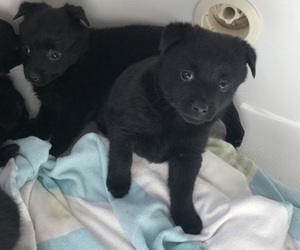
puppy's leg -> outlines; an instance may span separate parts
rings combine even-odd
[[[226,141],[230,143],[235,147],[239,147],[241,145],[244,135],[244,130],[242,125],[240,121],[240,118],[238,112],[233,103],[231,103],[226,109],[224,112],[223,116],[221,119],[224,123],[226,127]]]
[[[9,159],[14,157],[17,156],[17,155],[19,151],[19,146],[16,144],[10,144],[0,148],[0,167],[5,166]]]
[[[20,219],[19,210],[17,205],[4,191],[0,189],[0,240],[1,244],[0,249],[3,249],[8,250],[13,249],[13,248],[17,242],[20,234]]]
[[[56,131],[53,135],[50,141],[51,145],[50,154],[56,157],[57,157],[64,153],[69,147],[72,143],[76,136],[79,131],[75,131],[66,127],[65,126],[63,130],[62,128],[64,127],[59,127],[61,128],[60,132],[58,132]]]
[[[109,158],[108,169],[107,182],[106,182],[108,189],[115,198],[120,198],[127,194],[129,191],[131,183],[131,171],[133,148],[134,143],[132,139],[126,136],[122,135],[110,137],[110,145]]]
[[[60,124],[55,131],[50,141],[50,142],[52,146],[50,150],[50,154],[56,157],[57,157],[65,152],[73,142],[79,134],[83,127],[74,126],[70,125],[70,126],[65,124],[65,125]]]
[[[41,106],[40,110],[37,117],[29,120],[28,122],[24,124],[19,133],[17,133],[15,137],[14,135],[15,140],[17,138],[22,138],[30,136],[35,136],[43,140],[48,139],[51,135],[52,134],[55,127],[55,125],[57,121],[57,113],[53,110],[50,109],[45,106]]]
[[[176,225],[181,226],[185,233],[194,234],[199,234],[202,229],[202,222],[199,216],[196,212],[194,208],[193,201],[193,193],[195,181],[201,165],[202,158],[193,158],[186,156],[181,156],[179,155],[169,160],[169,178],[168,182],[170,191],[171,211],[171,215]]]
[[[68,110],[64,110],[64,112],[61,112],[52,135],[50,142],[52,146],[50,150],[50,154],[56,157],[60,155],[66,151],[72,144],[80,134],[86,124],[91,120],[84,112],[77,110],[77,112],[73,110],[72,111]]]

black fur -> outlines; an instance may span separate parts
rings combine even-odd
[[[63,153],[87,122],[93,118],[96,109],[101,106],[115,80],[125,68],[134,63],[147,57],[159,54],[159,41],[163,27],[149,26],[129,26],[121,28],[99,29],[91,29],[86,27],[89,23],[81,7],[69,5],[59,8],[53,8],[44,3],[32,3],[24,2],[15,17],[25,16],[20,26],[20,36],[24,45],[23,49],[25,77],[32,83],[37,94],[41,101],[42,106],[37,118],[31,121],[22,136],[34,135],[46,140],[52,135],[51,142],[52,146],[51,153],[56,156]],[[51,60],[49,55],[54,52],[59,52],[61,57],[57,60]],[[243,130],[238,118],[236,118],[238,131]],[[103,121],[99,120],[99,127],[104,131]],[[233,141],[242,139],[243,134],[239,134]]]
[[[152,162],[158,162],[169,161],[169,175],[168,184],[170,189],[171,215],[176,225],[180,225],[186,233],[199,234],[202,228],[202,223],[194,208],[192,198],[195,180],[201,165],[202,159],[201,155],[205,149],[210,129],[215,120],[219,118],[227,107],[232,103],[233,96],[238,87],[246,78],[248,63],[254,76],[256,55],[253,49],[245,42],[237,38],[208,31],[196,26],[183,23],[177,23],[166,26],[161,39],[161,52],[160,56],[147,59],[128,68],[118,79],[112,89],[105,110],[105,118],[110,145],[107,185],[113,196],[119,198],[127,194],[130,188],[131,176],[132,153],[134,152]]]
[[[240,121],[239,115],[232,101],[231,103],[226,109],[221,117],[221,119],[224,123],[226,127],[226,135],[225,140],[230,143],[235,147],[239,147],[241,144],[245,133]]]
[[[5,21],[0,19],[0,35],[1,33],[0,42],[0,72],[4,72],[8,73],[9,70],[14,67],[22,63],[21,59],[20,46],[20,41],[18,37],[15,33],[12,27],[9,23]]]
[[[6,140],[11,139],[18,133],[18,131],[27,120],[28,118],[28,114],[25,107],[23,98],[20,94],[14,87],[12,82],[6,74],[0,73],[0,148],[0,166],[4,166],[10,158],[15,157],[18,153],[19,149],[18,145],[14,144],[9,144],[3,147],[3,144]]]
[[[10,69],[21,63],[20,42],[11,25],[4,20],[0,20],[0,35],[1,33],[0,42],[0,166],[4,166],[10,158],[15,157],[18,152],[18,146],[15,144],[11,144],[3,147],[3,143],[8,139],[12,138],[17,131],[20,128],[23,121],[28,118],[23,99],[19,92],[14,88],[13,84],[7,75]]]
[[[63,153],[87,122],[92,119],[96,111],[102,104],[116,78],[129,65],[147,57],[158,53],[159,39],[161,28],[148,26],[129,26],[121,28],[101,29],[92,29],[85,26],[82,21],[88,24],[82,9],[68,4],[60,8],[52,8],[45,4],[23,3],[16,17],[24,15],[24,20],[20,26],[20,35],[25,51],[28,55],[24,54],[24,69],[26,78],[31,81],[42,105],[37,118],[31,122],[31,128],[26,131],[25,135],[33,134],[45,140],[51,136],[51,154],[56,156]],[[47,57],[50,51],[57,51],[61,54],[61,58],[55,62]]]
[[[9,196],[0,189],[0,240],[1,244],[0,245],[0,249],[6,250],[10,250],[14,247],[17,242],[20,235],[20,218],[19,211],[18,207]]]
[[[0,101],[0,167],[4,166],[10,158],[14,157],[18,154],[19,146],[15,144],[11,144],[4,146],[2,145],[7,139],[12,138],[15,133],[19,129],[24,118],[28,117],[27,112],[25,109],[23,98],[14,87],[13,84],[7,75],[10,69],[21,63],[20,42],[11,25],[5,21],[0,19]],[[20,234],[20,217],[18,207],[14,202],[4,191],[0,189],[0,249],[11,250],[17,242]]]

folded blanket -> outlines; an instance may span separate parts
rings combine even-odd
[[[22,213],[22,228],[23,236],[16,249],[66,250],[99,249],[154,249],[187,250],[192,249],[229,250],[259,250],[300,249],[300,192],[291,190],[281,185],[255,166],[252,162],[237,154],[232,146],[218,139],[211,139],[207,150],[203,155],[203,165],[196,182],[194,197],[195,207],[203,221],[204,228],[200,235],[186,235],[179,226],[174,226],[169,214],[169,198],[167,184],[168,164],[150,164],[144,159],[134,155],[132,171],[133,181],[129,194],[121,199],[114,199],[106,188],[107,158],[108,147],[107,141],[96,134],[90,133],[81,138],[74,146],[69,155],[56,159],[49,155],[50,143],[31,137],[15,141],[21,148],[20,154],[14,162],[13,158],[0,174],[0,185],[17,200]]]

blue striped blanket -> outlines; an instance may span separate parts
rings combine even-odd
[[[210,139],[208,148],[203,155],[204,161],[195,185],[194,200],[195,207],[203,220],[204,228],[200,235],[186,235],[180,227],[174,226],[169,214],[169,200],[167,184],[167,164],[149,164],[146,160],[134,155],[132,171],[133,181],[129,194],[121,199],[114,199],[107,190],[106,184],[108,142],[93,132],[82,137],[74,146],[69,155],[56,159],[49,155],[50,143],[31,137],[15,141],[21,146],[21,152],[15,160],[11,159],[6,167],[1,170],[0,177],[1,187],[11,194],[19,205],[22,217],[22,236],[16,249],[62,250],[133,249],[202,250],[206,249],[213,250],[263,250],[300,249],[300,192],[294,191],[278,183],[251,162],[237,153],[232,146],[218,139]]]

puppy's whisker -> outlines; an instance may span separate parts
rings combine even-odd
[[[175,110],[170,107],[166,107],[168,108],[164,108],[164,109],[160,111],[163,113],[168,117],[173,115],[173,114],[177,113]]]

